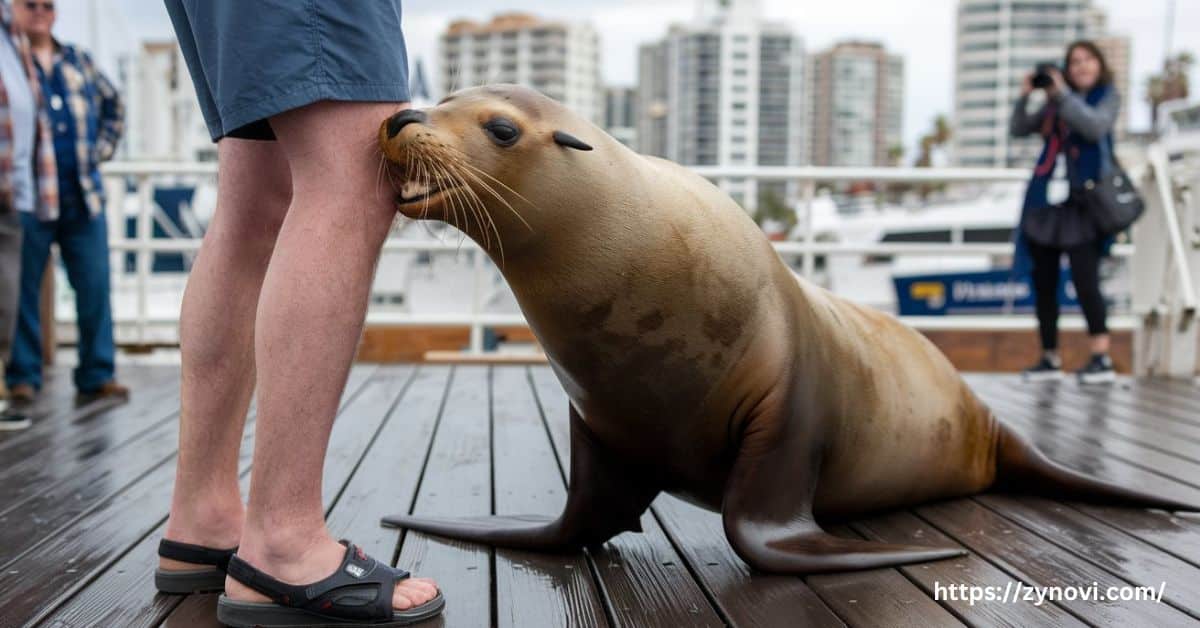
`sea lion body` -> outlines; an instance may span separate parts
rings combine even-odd
[[[401,112],[381,125],[380,144],[386,158],[416,185],[398,198],[398,209],[407,216],[446,219],[462,229],[495,258],[572,403],[571,475],[566,508],[555,521],[495,517],[482,520],[434,520],[397,515],[384,522],[462,539],[523,548],[562,549],[603,542],[620,531],[638,529],[638,518],[658,492],[670,492],[721,513],[728,538],[738,554],[759,570],[797,573],[877,567],[959,555],[962,550],[888,545],[827,535],[817,521],[982,492],[1000,482],[1099,500],[1179,505],[1082,476],[1048,461],[993,416],[931,342],[890,315],[848,302],[794,275],[745,211],[710,182],[669,161],[638,155],[561,106],[525,88],[498,86],[461,91],[428,112]],[[463,190],[488,183],[496,203],[473,203]]]
[[[984,490],[994,477],[995,421],[933,344],[887,314],[853,304],[792,274],[746,212],[708,181],[671,162],[635,154],[619,144],[608,149],[622,152],[632,166],[605,171],[623,191],[614,206],[626,209],[590,222],[580,237],[605,242],[600,259],[540,272],[506,272],[522,310],[574,405],[599,439],[631,459],[657,460],[669,490],[717,511],[732,460],[730,434],[741,433],[759,401],[793,382],[782,374],[802,368],[826,427],[825,458],[815,504],[816,513],[842,516]],[[563,234],[554,243],[564,250],[583,251],[587,245]]]

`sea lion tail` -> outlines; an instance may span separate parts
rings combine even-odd
[[[1122,486],[1077,472],[1049,459],[1010,427],[1000,423],[996,455],[996,480],[992,487],[995,490],[1039,495],[1049,497],[1107,505],[1160,509],[1170,511],[1200,512],[1200,505]]]

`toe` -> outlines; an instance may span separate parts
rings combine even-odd
[[[430,579],[407,579],[397,585],[394,597],[395,607],[400,610],[404,610],[425,604],[437,596],[437,586]]]

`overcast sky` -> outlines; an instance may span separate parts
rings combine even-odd
[[[952,114],[955,0],[762,0],[766,18],[788,22],[804,39],[808,52],[822,49],[839,40],[853,38],[875,39],[906,58],[906,76],[904,133],[910,159],[918,137],[927,130],[935,114]],[[633,85],[636,80],[636,52],[639,44],[662,37],[671,22],[686,21],[694,14],[694,0],[404,0],[405,31],[411,58],[421,57],[432,74],[436,69],[436,39],[449,20],[460,17],[483,20],[502,9],[526,11],[550,18],[591,22],[601,35],[604,79],[611,84]],[[142,38],[171,36],[170,24],[160,0],[59,0],[59,37],[94,47],[93,37],[100,32],[100,61],[106,65],[114,51],[130,47]],[[1168,0],[1094,0],[1108,10],[1110,29],[1133,38],[1133,96],[1125,100],[1131,108],[1130,125],[1136,130],[1149,128],[1149,109],[1144,103],[1144,78],[1159,68],[1164,52]],[[1171,34],[1175,47],[1200,48],[1200,0],[1178,0]],[[88,7],[104,6],[97,28],[92,26]],[[1200,90],[1200,76],[1193,76],[1193,90]]]

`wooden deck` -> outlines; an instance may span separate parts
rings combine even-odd
[[[837,626],[1058,625],[1179,626],[1200,623],[1200,518],[992,495],[935,504],[842,525],[834,532],[852,537],[966,547],[969,557],[896,569],[800,578],[752,574],[726,544],[718,516],[663,496],[643,518],[644,534],[622,534],[596,553],[550,556],[455,543],[379,527],[379,516],[406,509],[424,514],[557,513],[564,499],[567,433],[566,398],[546,367],[425,366],[355,367],[330,444],[323,491],[333,533],[351,538],[379,557],[396,557],[407,569],[439,579],[449,602],[442,624],[453,626]],[[69,372],[56,371],[36,408],[34,428],[0,436],[0,627],[33,626],[111,627],[164,626],[193,628],[214,625],[215,596],[156,596],[152,583],[156,547],[167,512],[176,452],[178,403],[177,368],[129,366],[122,375],[136,390],[132,403],[72,408]],[[1200,389],[1191,383],[1125,380],[1111,389],[1083,390],[1072,383],[1031,387],[1011,376],[981,375],[968,378],[999,415],[1029,434],[1056,459],[1103,476],[1200,502]],[[934,584],[1003,585],[1011,581],[1032,585],[1165,585],[1164,601],[1008,603],[933,600]],[[253,434],[249,429],[241,462],[248,472]]]

